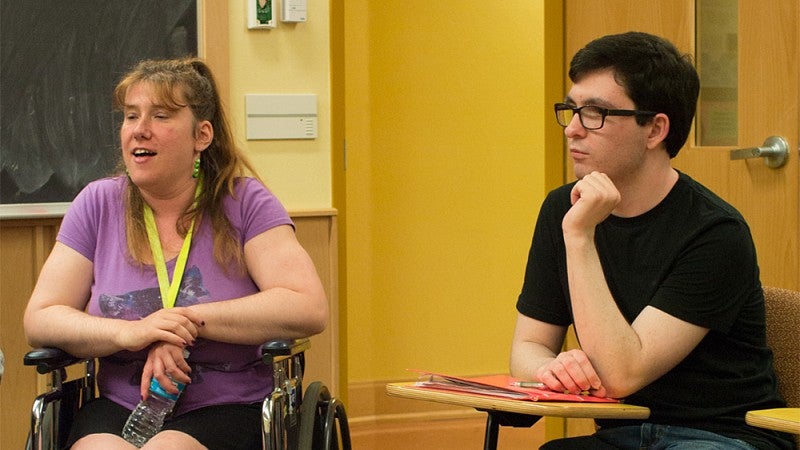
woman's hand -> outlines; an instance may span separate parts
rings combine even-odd
[[[143,370],[140,388],[142,398],[146,398],[148,394],[150,385],[151,379],[155,378],[164,390],[173,394],[178,394],[179,392],[173,381],[184,383],[190,383],[191,379],[189,376],[191,369],[185,358],[185,347],[164,342],[160,342],[153,345],[149,351],[146,363]]]
[[[180,347],[192,346],[198,335],[199,329],[204,323],[197,313],[189,308],[181,307],[161,309],[139,320],[123,322],[120,332],[117,336],[118,344],[123,348],[130,351],[139,351],[156,342],[164,342]]]
[[[550,389],[559,392],[566,392],[577,394],[584,392],[588,392],[592,395],[600,397],[606,397],[606,391],[587,355],[582,350],[574,349],[559,354],[549,362],[540,366],[536,373],[536,378]]]

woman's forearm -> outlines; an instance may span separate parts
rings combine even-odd
[[[217,341],[240,344],[260,344],[272,339],[291,339],[305,337],[320,333],[326,327],[328,319],[328,305],[324,296],[295,292],[285,288],[273,288],[242,298],[196,305],[191,308],[206,321],[200,332],[200,337]]]

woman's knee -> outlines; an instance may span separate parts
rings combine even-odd
[[[208,450],[202,444],[189,434],[174,430],[165,430],[158,433],[145,444],[141,449],[174,449],[197,450]]]
[[[71,448],[71,450],[90,450],[95,449],[124,450],[133,450],[137,448],[117,435],[106,433],[96,433],[84,436],[75,442]]]

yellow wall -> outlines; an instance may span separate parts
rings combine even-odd
[[[304,23],[285,23],[278,21],[275,30],[248,30],[244,0],[204,0],[208,2],[228,1],[230,99],[229,110],[236,135],[264,180],[289,209],[328,208],[332,206],[330,103],[329,1],[325,0],[307,0],[308,21]],[[318,102],[318,138],[311,140],[245,140],[245,94],[316,94]],[[275,0],[276,8],[281,0]],[[206,32],[214,33],[213,29]]]
[[[545,144],[547,127],[557,128],[546,106],[562,97],[561,81],[545,83],[545,1],[521,0],[498,2],[436,2],[417,0],[394,2],[347,0],[345,10],[347,176],[347,277],[348,381],[355,382],[409,378],[407,367],[468,375],[506,370],[510,341],[516,313],[514,306],[521,284],[532,229],[545,189]],[[554,18],[560,34],[560,8]],[[553,150],[560,154],[560,140]],[[555,47],[561,48],[559,33]]]
[[[245,11],[234,1],[229,2],[230,108],[237,136],[245,136],[244,94],[249,93],[316,93],[319,97],[319,139],[307,141],[241,141],[269,185],[290,209],[336,206],[347,225],[342,245],[346,292],[342,292],[343,350],[346,382],[373,382],[411,377],[406,367],[470,374],[505,371],[515,316],[514,304],[521,284],[527,250],[538,207],[547,188],[561,180],[561,135],[548,106],[561,98],[561,0],[519,0],[500,2],[456,2],[352,0],[308,0],[309,22],[265,31],[247,31]],[[330,76],[340,62],[330,63],[330,11],[344,15],[344,99],[331,99]],[[332,170],[331,109],[336,100],[343,101],[347,144],[347,171]],[[344,200],[332,205],[332,183],[345,185]]]

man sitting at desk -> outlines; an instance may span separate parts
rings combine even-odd
[[[601,37],[580,50],[571,61],[569,75],[573,84],[563,103],[554,105],[557,121],[564,129],[577,180],[550,193],[542,205],[532,241],[523,288],[517,303],[518,316],[511,354],[511,375],[543,382],[550,388],[627,399],[628,403],[650,407],[652,415],[645,421],[598,420],[599,429],[593,436],[552,441],[543,448],[630,448],[733,449],[794,448],[787,436],[745,425],[745,411],[785,406],[778,394],[771,352],[766,344],[764,303],[754,245],[746,222],[733,207],[685,174],[676,171],[670,164],[685,142],[693,120],[699,89],[699,78],[690,60],[664,39],[642,32]],[[569,324],[574,325],[582,350],[560,351]]]

